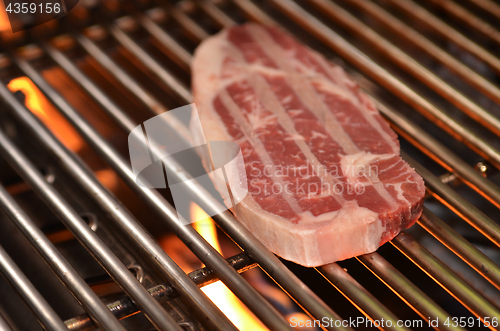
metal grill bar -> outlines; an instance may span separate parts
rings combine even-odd
[[[377,253],[370,253],[355,258],[368,269],[409,306],[424,319],[428,319],[430,316],[439,318],[439,328],[446,330],[463,330],[461,327],[455,328],[449,325],[443,324],[450,316],[438,305],[421,290],[410,281],[398,270]]]
[[[5,331],[13,331],[9,324],[7,322],[1,314],[0,317],[0,330]]]
[[[403,11],[408,15],[417,19],[423,24],[433,29],[433,31],[443,36],[452,41],[459,46],[473,54],[493,68],[498,73],[500,73],[500,60],[478,45],[448,25],[414,2],[406,0],[388,0],[389,3],[394,6]]]
[[[419,221],[419,225],[425,229],[467,263],[479,273],[493,285],[498,288],[500,288],[500,267],[497,265],[481,252],[445,223],[434,215],[428,209],[424,209],[422,216]]]
[[[383,304],[372,295],[342,268],[337,263],[333,263],[321,267],[317,269],[328,281],[367,317],[379,321],[381,320],[390,321],[396,330],[410,330],[404,327],[397,326],[397,317],[392,314]]]
[[[144,15],[139,15],[138,19],[141,25],[163,45],[168,49],[169,53],[172,53],[176,55],[177,63],[185,70],[189,70],[190,67],[191,55],[183,48],[171,37],[160,27],[152,20],[148,17]]]
[[[113,60],[102,51],[98,46],[85,36],[81,34],[77,34],[75,37],[78,42],[92,57],[92,59],[96,61],[112,75],[118,79],[125,88],[147,106],[155,114],[160,114],[168,110],[160,102],[144,89],[129,75],[121,68],[113,62]],[[111,115],[120,126],[125,130],[129,131],[128,128],[133,126],[133,124],[128,123],[119,111],[114,111]],[[109,106],[104,108],[108,109]]]
[[[14,146],[3,132],[0,132],[1,151],[3,155],[28,183],[33,189],[53,210],[80,241],[99,261],[109,272],[114,279],[120,284],[126,293],[133,297],[145,312],[150,317],[153,324],[162,329],[169,330],[180,330],[180,329],[170,315],[166,314],[161,306],[149,296],[148,292],[142,287],[138,280],[133,277],[125,266],[114,256],[110,250],[92,231],[79,216],[67,203],[54,188],[52,188],[38,172],[31,162]]]
[[[25,180],[32,188],[51,208],[54,212],[82,244],[99,262],[128,295],[133,298],[145,314],[157,328],[164,330],[175,330],[182,331],[170,315],[165,312],[161,305],[153,299],[140,283],[102,241],[67,203],[55,189],[46,182],[44,178],[27,158],[22,153],[8,138],[4,133],[0,131],[0,151],[4,157],[11,165]]]
[[[451,295],[460,302],[477,317],[483,320],[487,316],[500,316],[500,310],[493,305],[435,257],[408,234],[402,233],[392,240],[391,244],[399,250],[424,271],[427,275],[433,279]]]
[[[332,30],[292,1],[286,0],[273,0],[273,3],[300,25],[315,35],[328,46],[338,53],[350,60],[354,64],[402,99],[411,105],[422,114],[438,125],[459,141],[462,141],[482,155],[488,158],[496,167],[500,167],[500,152],[490,144],[479,137],[458,123],[387,72],[387,71],[371,60]]]
[[[424,179],[426,183],[426,186],[436,198],[463,218],[468,223],[490,240],[495,244],[500,247],[500,226],[492,220],[477,208],[470,203],[436,177],[429,171],[419,164],[414,161],[407,155],[402,153],[405,159],[411,166],[415,168]]]
[[[180,25],[184,27],[189,34],[196,40],[200,40],[207,37],[207,33],[196,24],[192,19],[179,9],[175,6],[168,6],[168,11],[170,11],[173,17]]]
[[[115,316],[120,319],[130,316],[139,312],[139,308],[127,297],[124,297],[107,305],[108,309],[112,311]],[[189,278],[196,284],[201,287],[211,284],[219,280],[214,271],[205,267],[189,273]],[[160,303],[176,297],[180,294],[169,284],[161,284],[147,290]],[[73,331],[86,331],[96,329],[88,315],[83,314],[65,322],[69,329]],[[252,261],[246,254],[242,253],[235,256],[228,258],[227,262],[240,273],[250,269],[256,267],[256,263]],[[217,325],[216,328],[226,330],[223,325]]]
[[[492,14],[499,18],[500,18],[500,6],[497,4],[489,0],[468,0],[471,2],[475,4],[479,7]]]
[[[493,27],[476,16],[472,14],[462,7],[456,3],[449,0],[431,0],[433,4],[442,8],[446,10],[450,14],[458,18],[469,26],[477,31],[481,32],[485,37],[490,38],[496,42],[500,44],[500,32]],[[491,7],[487,11],[494,12]]]
[[[17,64],[25,73],[58,108],[80,133],[85,140],[117,171],[129,186],[163,218],[174,232],[193,252],[206,265],[217,272],[220,278],[261,320],[265,324],[273,329],[280,330],[290,329],[289,325],[276,309],[272,306],[232,268],[216,250],[211,246],[191,227],[185,226],[178,221],[176,212],[170,204],[156,191],[139,186],[135,181],[135,177],[129,166],[117,152],[53,89],[29,63],[17,58]],[[170,166],[173,173],[179,174],[180,166],[168,165],[165,161],[165,166]],[[210,195],[206,193],[206,198]]]
[[[223,12],[217,7],[209,0],[198,0],[200,1],[196,1],[196,4],[205,12],[216,22],[221,26],[219,27],[227,27],[235,25],[236,23],[235,21]]]
[[[119,42],[145,65],[156,76],[177,94],[183,102],[191,102],[192,98],[191,94],[186,87],[185,87],[164,68],[160,65],[149,55],[131,38],[121,29],[116,25],[109,27],[109,30],[116,40]]]
[[[24,274],[7,253],[1,245],[0,247],[0,272],[16,291],[36,317],[41,325],[46,329],[50,330],[63,331],[67,330],[65,325],[57,314]],[[0,190],[4,190],[1,186]]]
[[[500,120],[489,113],[465,97],[428,70],[422,66],[415,60],[375,32],[362,22],[333,2],[326,0],[312,0],[311,2],[330,18],[352,30],[365,41],[370,44],[389,59],[421,81],[445,98],[469,116],[496,134],[500,136]],[[472,70],[468,70],[468,74],[474,74]],[[490,88],[495,87],[489,83]],[[482,83],[487,83],[484,79]]]
[[[496,102],[500,104],[500,89],[496,86],[456,59],[440,48],[406,24],[389,13],[373,2],[356,0],[348,0],[349,3],[354,5],[377,20],[377,22],[384,25],[400,37],[406,41],[413,44],[439,62],[460,76],[465,81],[471,84],[480,91]],[[454,95],[452,98],[455,98],[457,91],[448,91]],[[487,114],[486,117],[491,117],[491,114]],[[495,122],[499,122],[495,116]],[[481,108],[480,112],[484,112]]]
[[[113,218],[140,250],[145,251],[145,255],[151,263],[158,265],[161,273],[177,290],[197,312],[207,317],[207,321],[213,325],[224,326],[229,331],[233,326],[227,319],[196,286],[189,280],[185,274],[146,231],[141,227],[133,217],[98,181],[81,163],[74,158],[78,158],[60,143],[46,128],[35,119],[34,115],[16,100],[4,86],[0,86],[0,95],[9,103],[17,117],[21,119],[39,139],[40,143],[45,145],[61,162],[73,176],[101,205]],[[99,91],[95,86],[89,86]],[[48,50],[53,51],[49,45]]]
[[[9,218],[23,234],[44,260],[75,297],[94,320],[96,324],[105,329],[122,330],[122,326],[106,308],[99,298],[61,255],[54,246],[41,231],[31,220],[17,203],[13,199],[1,185],[0,187],[0,205]],[[3,85],[0,85],[0,93],[4,100],[10,100],[9,96],[4,93],[6,89]]]

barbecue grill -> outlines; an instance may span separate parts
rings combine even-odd
[[[500,329],[500,230],[498,212],[500,205],[500,138],[500,3],[490,0],[335,0],[238,0],[128,1],[83,1],[64,17],[16,34],[3,31],[0,59],[0,96],[2,103],[0,131],[1,180],[0,269],[0,330],[124,330],[236,330],[235,326],[199,289],[220,279],[269,330],[290,330],[296,327],[266,293],[260,293],[245,276],[250,268],[258,268],[295,302],[297,309],[307,314],[318,329]],[[145,119],[191,102],[189,70],[195,45],[221,29],[247,20],[279,25],[347,70],[375,100],[378,107],[400,137],[404,157],[424,178],[428,192],[422,217],[416,225],[373,253],[314,269],[303,268],[275,257],[227,211],[214,217],[215,223],[241,250],[233,256],[224,258],[192,227],[179,224],[168,191],[149,189],[136,185],[127,154],[127,134]],[[159,234],[168,234],[201,261],[198,269],[187,274],[159,243]],[[211,208],[219,202],[195,182],[189,192]],[[170,123],[177,139],[189,139],[189,132],[182,123]],[[9,84],[22,76],[31,92]],[[189,172],[179,170],[179,179],[189,178]],[[44,103],[33,103],[35,91]]]

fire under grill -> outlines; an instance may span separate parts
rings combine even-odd
[[[17,34],[3,31],[0,59],[0,96],[2,103],[0,130],[0,207],[3,212],[0,227],[0,301],[0,330],[124,330],[236,330],[235,326],[200,289],[219,280],[246,306],[252,319],[271,330],[368,329],[500,329],[500,230],[498,212],[500,205],[500,77],[500,3],[492,0],[311,0],[143,1],[83,1],[63,18]],[[382,113],[400,137],[404,157],[424,178],[428,191],[423,215],[416,225],[373,253],[310,270],[276,258],[227,211],[215,217],[225,258],[194,227],[179,225],[168,191],[142,188],[135,183],[126,148],[128,133],[145,119],[191,102],[190,65],[195,46],[219,29],[248,20],[280,25],[308,45],[347,69],[359,84],[374,97]],[[219,203],[199,185],[193,184],[190,192],[208,206]],[[182,123],[172,123],[175,139],[188,139],[188,130]],[[180,169],[179,178],[189,178],[189,173]]]

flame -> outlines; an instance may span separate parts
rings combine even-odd
[[[249,331],[268,330],[225,285],[221,281],[202,287],[202,290],[212,301],[229,319],[240,331]],[[197,222],[193,223],[193,227],[221,254],[221,249],[217,237],[216,228],[211,218],[206,214],[204,210],[195,203],[191,203],[190,211],[192,219],[201,220]]]
[[[0,31],[4,31],[12,29],[11,28],[10,23],[8,19],[7,13],[5,9],[4,3],[0,1]]]
[[[20,77],[10,81],[7,87],[13,92],[22,91],[26,98],[25,103],[28,109],[36,115],[49,129],[67,148],[73,151],[79,151],[83,146],[83,141],[76,131],[71,125],[57,110],[45,97],[41,91],[36,86],[28,77]]]

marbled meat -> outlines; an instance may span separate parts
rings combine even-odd
[[[373,102],[341,68],[331,63],[318,53],[309,49],[279,28],[250,23],[229,28],[206,40],[196,50],[192,69],[194,98],[207,141],[233,141],[239,144],[244,158],[247,183],[241,183],[241,174],[230,174],[236,183],[248,187],[248,195],[232,209],[238,220],[242,223],[273,252],[284,258],[306,266],[317,266],[371,252],[397,235],[400,231],[413,225],[421,214],[425,189],[423,179],[399,156],[400,148],[396,135],[379,113]],[[204,160],[206,166],[211,160]]]

